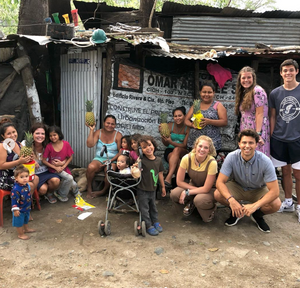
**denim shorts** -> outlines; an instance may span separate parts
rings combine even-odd
[[[14,216],[14,212],[12,212],[12,217],[13,215],[12,222],[12,226],[15,227],[21,227],[25,224],[28,224],[30,215],[30,211],[26,212],[20,212],[20,215],[18,217]]]

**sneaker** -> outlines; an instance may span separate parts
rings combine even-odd
[[[283,201],[280,208],[277,212],[291,212],[295,211],[295,208],[293,202],[292,205],[290,205],[285,201]]]
[[[162,228],[160,223],[158,222],[157,222],[153,224],[154,228],[160,233],[163,232],[163,228]]]
[[[152,226],[146,230],[149,235],[153,236],[157,236],[159,234],[158,230],[157,230]]]
[[[296,212],[296,214],[298,218],[298,222],[300,222],[300,207],[297,207]]]
[[[270,232],[270,228],[263,218],[264,217],[259,217],[255,215],[255,211],[251,216],[251,220],[252,219],[254,223],[256,223],[259,230],[263,232],[269,233]]]
[[[231,213],[230,216],[227,220],[226,220],[224,224],[229,227],[236,225],[241,218],[239,218],[234,216],[233,217]]]
[[[54,192],[55,197],[58,197],[56,198],[62,202],[67,202],[68,201],[68,197],[64,197],[57,193],[59,192],[55,191]]]
[[[49,200],[47,201],[51,204],[55,204],[57,201],[57,200],[52,193],[49,193],[44,196],[46,200]]]
[[[73,190],[72,191],[73,196],[76,198],[77,195],[81,195],[80,196],[82,195],[78,188],[78,186],[75,186],[77,187]]]

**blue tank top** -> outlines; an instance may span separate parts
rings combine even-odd
[[[99,138],[96,147],[96,155],[94,159],[95,160],[99,160],[97,161],[103,162],[107,160],[107,156],[108,156],[109,159],[111,159],[119,152],[118,149],[117,144],[115,141],[116,136],[117,134],[117,130],[116,132],[112,143],[104,143],[100,140],[101,136],[101,129],[100,131]],[[103,156],[99,156],[102,148],[104,144],[107,148],[107,155],[105,154]]]
[[[174,124],[173,122],[170,136],[172,141],[177,143],[182,144],[184,140],[186,135],[184,134],[179,134],[173,133]],[[176,148],[173,145],[169,144],[167,148]],[[184,133],[186,132],[187,126],[185,126],[185,128],[183,132]]]

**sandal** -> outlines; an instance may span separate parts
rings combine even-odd
[[[58,201],[57,200],[54,195],[49,193],[50,194],[46,194],[45,196],[45,200],[46,198],[50,204],[54,204]]]
[[[183,215],[186,216],[190,216],[193,212],[195,208],[195,204],[192,202],[189,203],[184,207],[183,211]]]

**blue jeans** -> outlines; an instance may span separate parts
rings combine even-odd
[[[59,187],[58,192],[62,197],[67,197],[71,188],[72,188],[73,192],[76,190],[77,184],[74,180],[72,175],[64,171],[63,171],[60,173],[57,174],[61,177],[61,183]]]
[[[156,192],[154,191],[146,191],[139,189],[137,189],[137,198],[139,207],[141,214],[142,221],[146,221],[145,222],[147,230],[149,227],[153,226],[154,223],[158,222],[158,211],[155,204]]]

